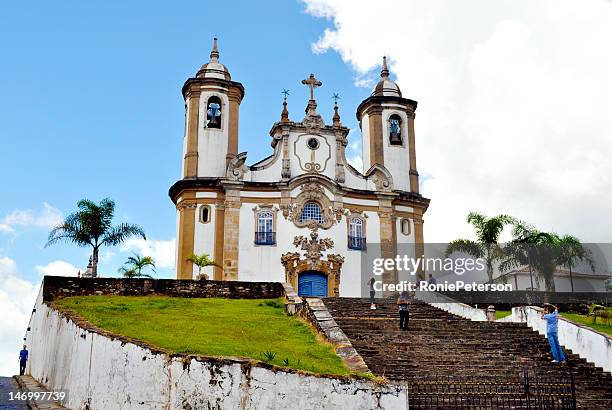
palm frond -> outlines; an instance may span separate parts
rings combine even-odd
[[[123,223],[109,229],[103,234],[100,244],[109,245],[115,245],[119,244],[123,242],[127,239],[131,237],[138,236],[146,240],[145,234],[143,230],[140,226],[126,223]]]
[[[445,252],[445,256],[447,257],[456,252],[464,253],[474,257],[475,258],[481,258],[484,254],[484,249],[482,245],[474,241],[469,240],[465,239],[459,239],[452,241],[448,244]]]

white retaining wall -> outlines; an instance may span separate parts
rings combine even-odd
[[[560,344],[572,350],[572,352],[589,361],[609,372],[612,372],[612,338],[589,328],[576,324],[564,318],[559,317],[558,328],[558,335]],[[512,309],[512,314],[507,321],[520,322],[525,322],[533,329],[544,335],[546,334],[546,321],[541,318],[542,309],[538,307],[531,306],[527,307],[516,307]]]
[[[486,310],[475,308],[466,304],[460,303],[453,299],[444,295],[434,292],[415,291],[415,297],[435,307],[464,318],[474,321],[487,321]]]
[[[68,390],[67,407],[73,409],[202,409],[284,409],[289,407],[299,409],[405,409],[409,407],[406,390],[399,386],[388,385],[380,386],[366,380],[351,380],[312,376],[255,366],[245,360],[221,360],[198,358],[171,357],[139,345],[120,341],[81,327],[71,320],[42,303],[42,291],[37,300],[26,342],[31,353],[27,371],[50,390]]]

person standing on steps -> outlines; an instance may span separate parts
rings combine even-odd
[[[400,330],[404,331],[408,330],[409,313],[408,308],[408,296],[406,291],[403,291],[400,295],[396,303],[399,307],[399,314],[400,322],[399,324]]]
[[[542,319],[546,320],[547,323],[546,328],[546,332],[549,343],[551,347],[551,351],[553,358],[552,362],[565,362],[566,358],[563,350],[559,343],[558,336],[558,308],[553,305],[545,305],[544,310],[541,316]]]
[[[19,352],[20,374],[24,376],[29,353],[26,347],[26,345],[23,345],[23,349]]]
[[[436,285],[437,283],[436,279],[434,278],[432,273],[429,274],[428,284],[431,285]]]
[[[373,276],[368,282],[368,284],[370,288],[370,304],[371,302],[370,309],[372,310],[376,310],[376,306],[374,302],[375,295],[375,291],[374,287],[375,279]]]

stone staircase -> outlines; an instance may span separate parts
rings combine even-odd
[[[522,323],[474,322],[449,313],[417,300],[410,300],[410,318],[408,331],[400,331],[396,301],[377,299],[377,310],[370,310],[369,300],[356,298],[327,298],[323,301],[331,314],[373,373],[391,380],[404,381],[414,385],[425,380],[438,381],[457,377],[491,383],[502,381],[506,384],[515,383],[521,390],[524,369],[529,369],[532,378],[537,371],[538,380],[568,380],[570,370],[575,378],[577,407],[587,409],[612,409],[612,375],[576,356],[566,349],[568,360],[567,364],[552,363],[547,339]],[[448,401],[436,408],[452,408]],[[511,408],[524,408],[519,404]]]

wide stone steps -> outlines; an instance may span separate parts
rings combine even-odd
[[[454,315],[417,300],[411,300],[409,304],[409,331],[400,331],[398,309],[393,300],[376,299],[376,310],[371,310],[369,299],[359,298],[328,298],[324,301],[330,313],[373,372],[389,379],[412,382],[421,379],[430,380],[461,376],[468,376],[482,381],[503,380],[507,383],[521,383],[524,369],[536,369],[539,378],[557,379],[568,377],[570,368],[575,380],[579,408],[612,408],[612,376],[566,349],[568,364],[551,363],[550,349],[547,340],[523,323],[475,322]],[[453,408],[450,402],[439,403],[440,408]],[[513,408],[523,408],[520,402]],[[496,406],[483,405],[484,409]]]

